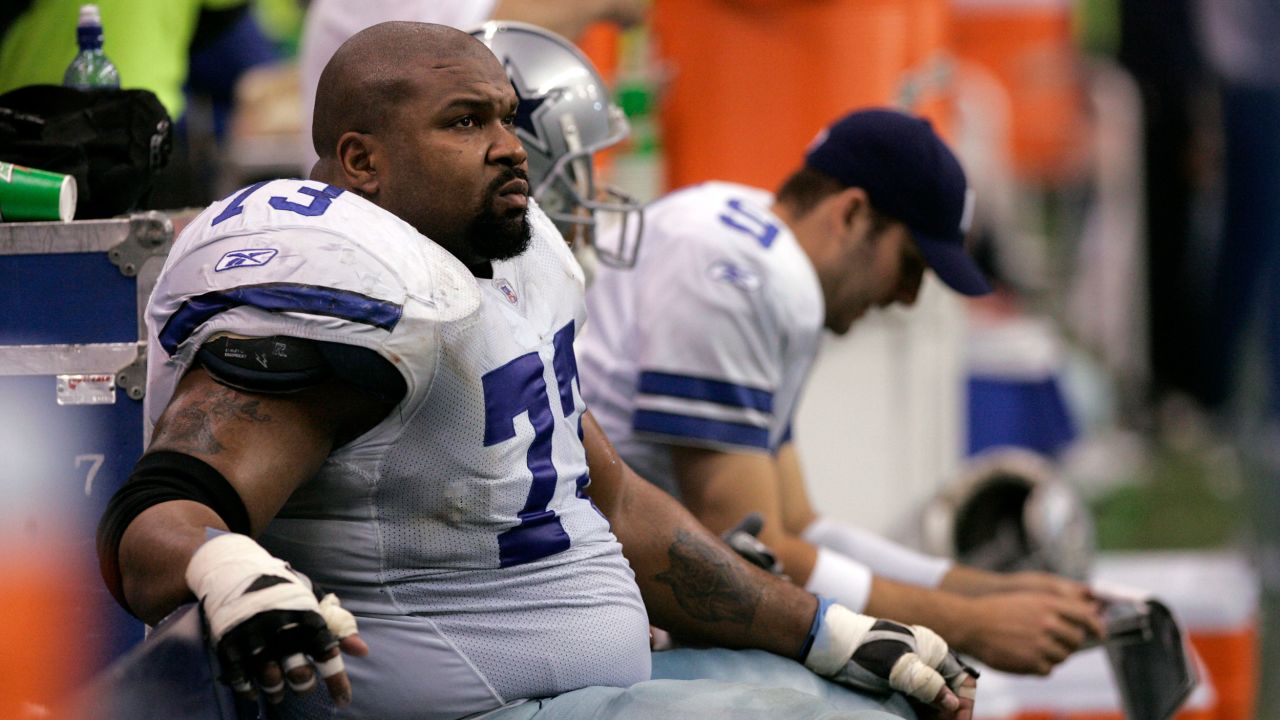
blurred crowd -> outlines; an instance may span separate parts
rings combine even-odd
[[[311,160],[309,104],[319,70],[342,38],[385,18],[418,19],[465,26],[496,18],[532,21],[576,40],[613,83],[634,127],[630,144],[609,161],[615,180],[644,196],[713,178],[774,187],[819,127],[850,108],[889,104],[929,118],[957,147],[980,194],[976,238],[1005,294],[977,309],[984,318],[1009,311],[1050,313],[1119,383],[1117,404],[1127,424],[1158,424],[1163,404],[1225,412],[1252,337],[1256,339],[1259,377],[1276,377],[1277,321],[1252,312],[1274,288],[1272,172],[1276,141],[1270,131],[1279,78],[1268,38],[1280,11],[1265,1],[1056,0],[1052,1],[888,0],[799,3],[780,0],[605,0],[441,2],[382,0],[354,7],[324,0],[188,0],[181,2],[102,0],[106,52],[119,69],[124,86],[152,89],[177,123],[176,157],[148,203],[156,208],[197,207],[259,177],[307,174]],[[0,19],[0,92],[35,83],[57,84],[75,51],[76,0],[22,0],[7,4]],[[1274,387],[1257,411],[1272,416],[1280,406]]]

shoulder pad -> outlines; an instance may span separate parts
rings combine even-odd
[[[250,392],[269,393],[290,393],[317,385],[329,377],[328,367],[315,341],[292,337],[276,336],[257,338],[246,338],[227,335],[221,335],[203,343],[197,354],[197,359],[219,383]]]

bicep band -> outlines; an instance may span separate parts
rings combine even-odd
[[[247,510],[238,493],[220,472],[198,458],[180,452],[161,451],[147,454],[142,457],[125,483],[112,497],[98,526],[97,545],[101,574],[113,596],[123,608],[132,612],[125,600],[119,563],[119,546],[124,533],[135,518],[150,507],[168,501],[187,500],[203,504],[217,513],[232,533],[250,534],[250,524]]]

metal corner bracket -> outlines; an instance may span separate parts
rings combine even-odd
[[[126,238],[108,250],[108,257],[111,263],[119,268],[121,274],[127,277],[135,277],[147,258],[166,255],[174,235],[173,222],[166,214],[152,210],[134,214],[129,217],[129,231]]]

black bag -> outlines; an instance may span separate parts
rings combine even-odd
[[[53,85],[31,85],[0,95],[0,160],[75,176],[78,187],[77,219],[107,218],[135,209],[149,192],[154,175],[167,163],[172,141],[170,117],[151,91],[108,89],[81,90]]]

